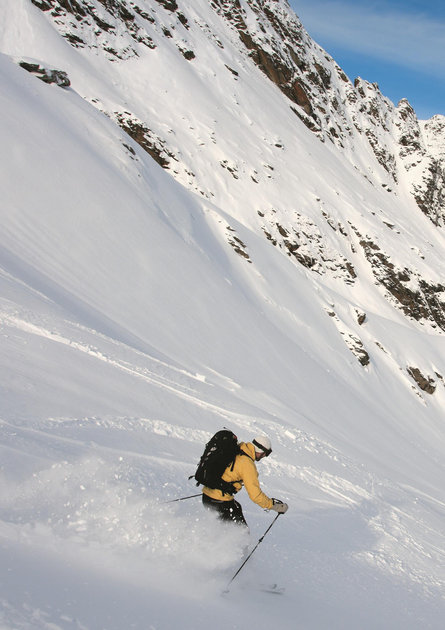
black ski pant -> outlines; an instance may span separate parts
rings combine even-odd
[[[208,508],[217,511],[221,520],[232,522],[243,525],[247,527],[247,523],[244,517],[240,503],[233,499],[229,501],[221,501],[212,498],[203,493],[202,498],[203,505]]]

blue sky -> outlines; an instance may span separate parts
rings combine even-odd
[[[329,53],[352,80],[358,75],[371,82],[377,82],[383,94],[397,104],[400,99],[405,97],[410,101],[420,119],[425,119],[439,113],[445,115],[445,0],[422,0],[288,0],[311,36]]]

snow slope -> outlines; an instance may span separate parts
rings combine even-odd
[[[360,276],[353,285],[294,263],[282,249],[272,246],[259,226],[262,196],[224,171],[221,178],[202,157],[200,169],[216,192],[208,197],[188,189],[162,169],[110,119],[87,102],[75,81],[67,91],[41,82],[13,63],[7,46],[0,58],[1,161],[0,306],[0,453],[0,593],[2,629],[107,628],[238,628],[247,626],[322,629],[442,628],[444,612],[444,401],[444,338],[441,331],[408,319],[388,301],[362,257],[352,251],[359,239],[350,228],[346,240],[318,218],[320,205],[328,211],[330,221],[376,237],[381,246],[435,281],[443,279],[443,234],[405,198],[394,200],[386,191],[374,188],[332,147],[321,143],[301,124],[292,127],[293,156],[301,156],[295,179],[287,182],[279,147],[274,148],[274,187],[267,201],[274,204],[281,227],[305,214],[312,245],[320,232],[335,254],[351,258]],[[279,519],[224,599],[220,593],[238,566],[245,541],[241,532],[226,529],[202,509],[198,498],[167,505],[163,502],[198,492],[189,480],[207,438],[221,426],[229,426],[244,440],[266,431],[273,442],[273,456],[259,465],[264,491],[289,502],[289,511]],[[285,136],[291,118],[279,117],[281,94],[254,75],[244,88],[246,98],[261,86],[269,114],[255,106],[230,117],[223,111],[224,143],[239,140],[252,160],[257,146],[239,120],[251,110],[253,126],[275,140]],[[254,545],[274,517],[258,509],[240,494]],[[433,396],[420,390],[405,369],[418,366],[438,382]],[[34,38],[52,54],[78,55],[60,39]],[[371,356],[364,368],[350,350],[358,337]],[[284,596],[264,595],[260,584],[277,582],[287,588]],[[250,258],[239,255],[229,241],[235,233]],[[202,83],[194,98],[218,100]],[[8,5],[9,10],[27,7],[23,0]],[[75,61],[85,84],[92,80]],[[366,313],[366,323],[358,324],[357,311]],[[116,89],[101,75],[113,99]],[[177,81],[192,81],[180,69]],[[28,15],[41,17],[35,6]]]

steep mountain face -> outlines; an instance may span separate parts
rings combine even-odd
[[[445,218],[445,128],[443,116],[421,124],[406,99],[396,106],[380,93],[378,86],[357,78],[353,84],[333,59],[311,39],[285,0],[21,0],[5,10],[6,18],[21,17],[24,28],[19,37],[3,32],[3,48],[29,70],[39,69],[42,76],[64,76],[73,89],[118,124],[164,168],[182,184],[261,235],[293,261],[353,301],[359,320],[365,321],[368,305],[352,290],[366,281],[378,288],[389,304],[409,319],[438,334],[445,331],[445,289],[442,269],[434,261],[441,256]],[[333,171],[312,176],[318,153],[317,143],[345,173],[342,180]],[[250,264],[249,246],[229,222],[224,227],[226,242]],[[369,354],[358,334],[350,332],[347,343],[364,366],[368,364]],[[47,41],[38,41],[33,35],[32,21],[46,22]],[[441,373],[431,369],[416,381],[441,382]],[[348,189],[351,176],[363,188],[359,196]],[[327,304],[326,309],[334,319],[338,316]],[[332,202],[332,190],[339,200]]]
[[[382,95],[377,85],[358,79],[352,84],[333,59],[311,40],[296,17],[291,13],[285,3],[273,1],[264,2],[252,0],[246,2],[243,9],[239,1],[214,3],[221,14],[232,23],[239,32],[239,36],[257,65],[297,107],[294,111],[308,127],[324,141],[329,140],[340,147],[351,149],[362,141],[369,143],[377,161],[388,173],[392,185],[398,183],[399,179],[407,179],[404,172],[410,172],[410,190],[422,210],[437,225],[444,225],[444,162],[430,154],[415,113],[405,98],[396,107]]]
[[[288,98],[296,115],[323,141],[330,141],[344,150],[355,166],[367,168],[353,158],[354,147],[361,143],[370,147],[377,161],[388,175],[379,173],[374,183],[388,187],[404,180],[421,210],[437,225],[443,225],[445,220],[444,199],[445,181],[443,155],[431,153],[428,137],[441,135],[436,125],[421,127],[413,110],[405,98],[396,107],[382,95],[377,85],[358,79],[352,84],[340,67],[307,34],[285,0],[212,0],[208,4],[238,35],[244,50],[258,67]],[[172,40],[185,59],[192,61],[197,57],[192,44],[197,26],[205,32],[209,25],[199,22],[185,2],[180,6],[176,1],[130,2],[123,0],[32,0],[33,4],[48,14],[65,39],[75,47],[101,51],[112,61],[136,58],[141,45],[153,50],[157,47],[156,40],[159,33]],[[144,143],[146,148],[160,154],[158,159],[165,167],[167,163],[161,152],[169,150],[161,141],[155,151],[144,121],[125,121],[121,116],[118,121]],[[216,46],[222,46],[217,34],[207,31],[206,36],[212,38]],[[228,67],[236,78],[238,72]]]

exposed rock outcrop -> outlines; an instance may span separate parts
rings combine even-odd
[[[156,136],[152,130],[148,128],[145,123],[129,112],[113,112],[113,116],[121,128],[147,152],[153,157],[158,164],[164,168],[168,168],[171,160],[176,158],[166,146],[166,142]]]
[[[419,368],[413,367],[408,367],[407,370],[408,373],[413,379],[421,390],[429,394],[434,394],[437,386],[435,380],[431,376],[426,377],[423,375]]]
[[[60,87],[66,88],[70,86],[71,83],[67,73],[61,70],[47,68],[37,62],[36,62],[22,60],[18,62],[21,67],[35,76],[44,82],[50,84],[54,84]]]
[[[298,19],[284,3],[271,0],[246,0],[242,3],[238,0],[211,0],[213,8],[234,26],[253,61],[264,73],[291,101],[293,110],[310,130],[317,134],[322,141],[329,140],[341,148],[351,146],[359,140],[367,143],[377,162],[386,172],[393,184],[399,183],[401,171],[410,171],[411,192],[420,209],[435,225],[442,226],[445,221],[445,166],[443,152],[440,159],[431,153],[431,139],[439,133],[445,134],[445,117],[440,117],[429,124],[421,125],[407,99],[402,99],[397,107],[381,94],[379,86],[357,78],[353,85],[335,62],[310,39]],[[390,191],[389,181],[384,185]],[[445,147],[445,138],[440,146]]]
[[[437,230],[445,227],[445,116],[439,116],[421,123],[406,98],[396,106],[382,95],[378,85],[359,78],[352,82],[330,56],[311,39],[285,0],[209,0],[205,8],[213,19],[203,20],[192,3],[167,0],[32,0],[71,45],[117,64],[131,63],[141,54],[153,59],[165,49],[189,68],[200,67],[200,80],[212,80],[220,70],[239,86],[245,78],[241,68],[250,73],[258,70],[282,92],[282,100],[320,141],[339,151],[344,159],[373,187],[385,190],[389,199],[411,193],[411,210],[424,214]],[[319,198],[311,207],[297,210],[298,206],[280,208],[277,218],[274,207],[279,197],[275,192],[269,200],[266,188],[262,188],[265,195],[261,212],[255,207],[257,225],[269,242],[298,265],[314,273],[354,286],[366,266],[390,303],[408,317],[432,326],[438,331],[445,331],[445,289],[443,284],[394,256],[394,252],[370,234],[332,216]],[[157,112],[133,114],[126,110],[125,94],[120,102],[98,107],[117,122],[140,146],[182,183],[207,199],[213,199],[219,180],[226,182],[220,188],[235,186],[248,180],[255,187],[268,186],[276,177],[273,155],[286,149],[282,138],[267,140],[268,157],[248,163],[242,146],[226,145],[214,152],[216,120],[208,121],[204,131],[195,132],[191,114],[167,124]],[[216,178],[210,182],[196,174],[194,160],[201,146],[210,145]],[[230,54],[215,69],[203,53],[203,42],[209,43],[217,53],[230,45]],[[233,237],[229,241],[238,254],[247,258],[247,245]],[[382,217],[384,227],[400,235],[395,219],[389,221]],[[239,105],[235,95],[224,105],[228,110]],[[353,210],[366,213],[368,209],[360,207]]]

